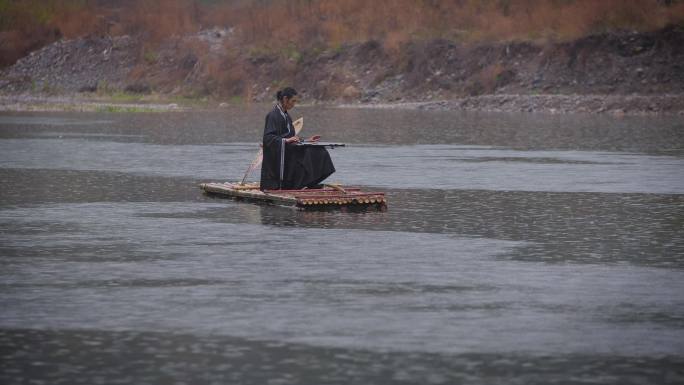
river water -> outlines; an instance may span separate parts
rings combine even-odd
[[[338,171],[329,180],[388,193],[388,212],[306,212],[204,196],[197,186],[200,182],[238,180],[255,154],[268,104],[212,111],[121,114],[83,113],[1,113],[0,125],[0,384],[581,384],[672,384],[684,382],[684,123],[678,118],[473,113],[307,106],[294,109],[293,116],[305,116],[305,132],[348,145],[330,151]]]

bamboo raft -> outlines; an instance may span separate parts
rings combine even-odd
[[[338,185],[327,185],[323,188],[319,189],[285,190],[270,190],[260,191],[258,183],[249,183],[243,184],[226,182],[224,183],[203,183],[199,186],[205,193],[215,195],[266,203],[290,206],[305,210],[333,209],[338,208],[343,210],[350,209],[375,209],[384,211],[387,207],[387,201],[383,192],[363,192],[360,188],[349,187],[343,188]]]

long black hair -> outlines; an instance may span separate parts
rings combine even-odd
[[[276,99],[281,103],[286,96],[288,99],[293,97],[293,96],[297,95],[297,91],[293,88],[291,87],[287,87],[283,89],[278,91],[276,95]]]

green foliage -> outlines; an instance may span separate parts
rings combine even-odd
[[[327,51],[333,54],[339,54],[343,52],[345,46],[340,42],[328,46],[330,47],[329,48]]]
[[[54,13],[54,1],[18,0],[20,1],[0,0],[0,30],[7,30],[34,25],[46,25],[51,19]]]
[[[61,93],[61,89],[57,86],[51,84],[47,82],[44,82],[40,91],[44,94],[51,95],[57,95]]]
[[[285,58],[289,60],[293,61],[297,63],[300,63],[303,57],[302,53],[298,50],[296,45],[292,44],[290,44],[285,48],[283,49],[282,53]]]
[[[325,48],[317,45],[309,49],[307,53],[311,56],[314,57],[316,57],[322,54],[325,50]]]
[[[208,5],[211,6],[215,5],[219,5],[226,2],[225,0],[199,0],[200,3],[204,5]]]
[[[53,22],[55,16],[59,13],[65,13],[74,12],[89,7],[88,0],[0,0],[0,31],[21,28],[30,28],[34,26],[46,26]]]
[[[143,55],[143,58],[147,64],[151,65],[156,63],[158,59],[158,53],[155,52],[150,50],[146,50]]]
[[[191,93],[183,95],[176,95],[168,98],[168,101],[175,103],[182,106],[207,107],[209,103],[209,99],[205,96],[201,96],[197,93]]]
[[[127,113],[150,112],[157,112],[158,110],[143,106],[132,106],[110,105],[98,105],[95,111],[102,113]]]
[[[141,95],[128,93],[121,91],[114,91],[107,95],[107,99],[114,101],[123,102],[137,102],[142,100],[143,98]]]
[[[261,45],[253,44],[255,45],[250,45],[248,49],[248,55],[250,58],[254,58],[269,57],[274,55],[275,54],[273,50],[268,47]]]
[[[0,0],[0,31],[3,31],[9,29],[10,17],[9,13],[10,7],[10,1],[8,0]]]
[[[102,95],[109,94],[113,93],[113,91],[106,80],[101,80],[103,81],[98,81],[97,86],[97,91],[96,89],[97,94]]]
[[[290,84],[284,79],[273,79],[271,83],[271,88],[275,90],[278,90],[283,88],[287,86],[287,84]]]
[[[44,5],[40,6],[38,5],[31,8],[31,13],[33,17],[37,22],[38,24],[42,25],[46,25],[51,19],[54,13],[54,9],[48,5]]]

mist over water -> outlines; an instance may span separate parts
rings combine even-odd
[[[293,111],[305,117],[305,134],[320,133],[326,141],[348,143],[330,152],[338,170],[330,180],[388,193],[388,212],[306,212],[204,196],[197,187],[199,182],[238,180],[255,154],[267,104],[219,111],[139,114],[8,113],[0,115],[0,332],[0,380],[11,385],[37,380],[53,383],[168,383],[172,380],[198,383],[540,383],[676,383],[684,380],[684,273],[684,137],[679,119],[611,118],[600,116],[518,115],[306,107]]]

